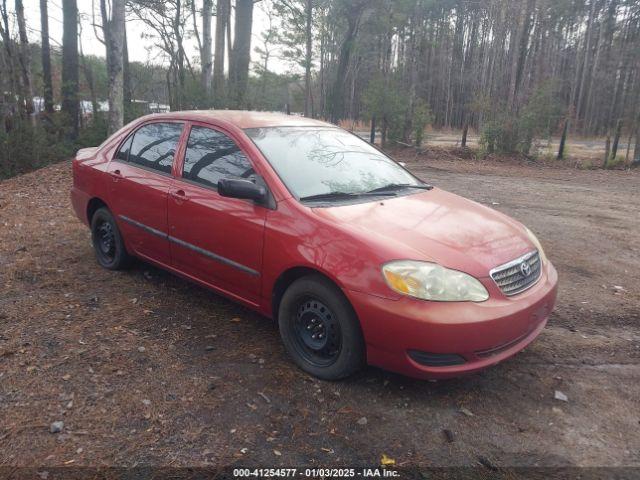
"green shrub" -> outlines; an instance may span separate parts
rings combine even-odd
[[[432,121],[432,116],[430,108],[425,101],[418,98],[414,107],[412,122],[414,133],[414,140],[417,147],[421,147],[425,129]]]
[[[607,162],[605,168],[610,169],[614,169],[618,168],[626,163],[625,157],[622,155],[618,155],[614,158],[610,158]]]
[[[496,106],[480,103],[480,108],[485,108],[490,110],[483,113],[491,119],[485,123],[481,132],[480,143],[486,153],[504,153],[508,154],[519,153],[526,155],[530,154],[534,139],[549,136],[561,114],[552,83],[546,83],[534,91],[524,106],[518,111],[510,111],[502,105]]]
[[[370,81],[363,93],[364,116],[368,120],[375,117],[380,128],[385,120],[388,126],[387,138],[392,141],[401,141],[405,133],[413,135],[413,141],[418,147],[422,143],[426,126],[433,120],[428,104],[421,98],[416,98],[413,107],[413,112],[409,115],[410,98],[402,84],[397,77],[386,78],[382,77],[376,77]],[[411,127],[406,133],[405,126]]]
[[[12,119],[11,127],[8,131],[0,128],[0,178],[6,178],[28,172],[46,165],[70,158],[79,148],[99,145],[107,136],[107,130],[105,121],[99,118],[82,129],[79,133],[78,139],[74,141],[69,140],[69,130],[63,116],[59,113],[48,117],[41,117],[35,126],[29,120],[17,117]]]

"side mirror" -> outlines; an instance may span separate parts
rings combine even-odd
[[[227,178],[218,180],[218,192],[221,196],[226,197],[252,200],[260,203],[265,201],[267,197],[267,191],[265,187],[254,183],[248,180]]]

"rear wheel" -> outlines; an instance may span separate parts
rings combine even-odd
[[[280,331],[285,347],[297,365],[308,373],[325,380],[335,380],[349,376],[363,367],[365,363],[365,346],[359,323],[354,311],[340,289],[324,277],[313,275],[296,280],[286,291],[281,302],[278,316]]]
[[[102,267],[112,270],[118,270],[126,268],[130,265],[132,258],[126,251],[122,237],[111,213],[105,206],[97,210],[93,215],[91,223],[92,241],[98,262]]]

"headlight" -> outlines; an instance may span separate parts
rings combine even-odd
[[[487,290],[477,279],[463,272],[448,269],[434,263],[406,260],[389,262],[382,267],[383,274],[390,288],[399,293],[420,299],[438,301],[467,301],[482,302],[489,298]]]
[[[541,259],[543,263],[547,263],[547,258],[541,244],[540,243],[536,236],[526,227],[524,227],[529,237],[529,238],[536,248],[537,249]]]

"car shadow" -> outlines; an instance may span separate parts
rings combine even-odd
[[[272,370],[289,370],[290,376],[300,381],[331,385],[356,390],[396,392],[399,397],[427,395],[438,397],[462,397],[470,393],[496,387],[496,383],[509,381],[507,376],[520,368],[519,356],[527,356],[526,352],[481,372],[457,378],[438,380],[416,379],[370,366],[348,378],[337,382],[327,382],[314,378],[299,370],[289,358],[282,344],[276,322],[201,286],[147,263],[137,260],[127,274],[135,277],[135,282],[148,282],[158,289],[171,291],[171,304],[155,309],[156,316],[153,325],[160,328],[182,327],[181,345],[188,355],[198,355],[210,348],[235,350],[247,355],[249,363],[264,360]],[[526,375],[532,382],[536,376]]]

